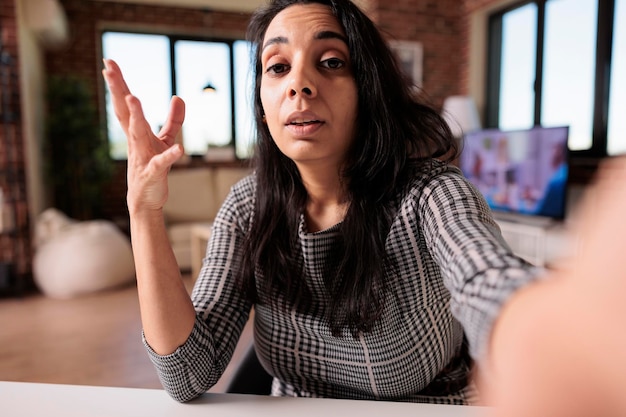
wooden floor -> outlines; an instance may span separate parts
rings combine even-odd
[[[40,294],[25,295],[18,298],[0,298],[0,380],[106,386],[146,388],[162,388],[141,341],[141,326],[136,287],[134,286],[108,291],[69,300],[59,300],[48,298]],[[249,325],[230,365],[222,379],[211,391],[223,392],[242,353],[252,334]],[[190,285],[190,279],[185,279],[186,283]]]

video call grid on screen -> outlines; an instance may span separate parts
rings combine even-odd
[[[468,180],[474,184],[483,195],[494,212],[503,212],[560,219],[564,218],[568,175],[568,142],[569,129],[566,125],[559,127],[535,127],[527,130],[505,131],[497,129],[487,129],[475,131],[465,135],[460,161],[461,169]]]

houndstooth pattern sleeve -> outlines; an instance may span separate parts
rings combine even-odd
[[[462,325],[468,339],[472,356],[476,359],[484,358],[491,330],[502,306],[516,290],[534,280],[542,273],[543,269],[531,265],[514,254],[504,240],[487,204],[481,194],[467,181],[456,167],[442,165],[430,174],[441,173],[430,178],[417,197],[422,230],[435,262],[440,266],[445,285],[451,293],[451,309],[453,314]]]
[[[235,286],[233,272],[235,264],[240,258],[241,244],[252,211],[253,185],[252,177],[247,177],[234,186],[214,220],[205,258],[191,296],[196,312],[196,321],[191,334],[187,341],[170,355],[160,355],[153,351],[143,337],[146,348],[166,391],[175,399],[182,402],[190,400],[205,392],[218,381],[229,362],[250,312],[251,306],[244,298]]]

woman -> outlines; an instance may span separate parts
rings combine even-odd
[[[517,287],[531,280],[537,271],[513,255],[504,244],[483,200],[455,169],[433,158],[455,156],[455,143],[445,123],[434,110],[415,101],[390,52],[374,26],[350,1],[278,1],[253,16],[249,32],[256,49],[255,113],[259,135],[256,156],[256,174],[235,185],[215,221],[206,259],[190,302],[168,244],[161,209],[167,197],[166,180],[167,170],[182,152],[171,140],[183,119],[183,102],[174,97],[168,122],[158,139],[153,137],[142,116],[137,99],[130,95],[113,61],[105,72],[121,122],[129,138],[128,202],[145,341],[165,387],[176,400],[186,401],[206,391],[223,373],[253,304],[255,308],[255,345],[261,362],[274,378],[273,394],[285,395],[383,399],[466,404],[473,397],[465,338],[475,356],[480,356],[499,305]]]
[[[385,43],[371,21],[348,0],[275,0],[252,17],[249,34],[256,47],[255,115],[258,134],[254,174],[234,186],[215,220],[203,268],[189,300],[165,232],[162,208],[167,198],[167,171],[183,152],[173,141],[184,119],[184,104],[174,96],[168,120],[157,137],[150,132],[137,99],[131,95],[116,64],[108,59],[103,72],[111,91],[116,112],[129,139],[128,202],[145,343],[165,388],[176,400],[187,401],[203,393],[217,381],[229,361],[252,306],[255,310],[255,344],[262,364],[274,377],[273,394],[465,404],[474,398],[466,340],[473,358],[485,360],[489,345],[500,341],[491,331],[502,306],[516,290],[534,280],[542,272],[513,255],[504,242],[483,199],[455,168],[441,162],[455,157],[456,146],[447,126],[434,110],[413,98]]]

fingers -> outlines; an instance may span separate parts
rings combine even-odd
[[[147,156],[140,151],[145,148],[147,152],[150,142],[150,141],[154,139],[154,135],[151,130],[150,126],[146,120],[144,115],[140,101],[135,97],[129,94],[125,98],[125,106],[128,110],[129,114],[128,119],[128,131],[127,135],[129,151],[129,154],[133,152],[140,152],[142,156]]]
[[[182,145],[178,144],[174,144],[162,153],[154,156],[150,162],[151,167],[150,168],[153,172],[157,173],[164,172],[168,172],[173,164],[183,155],[184,151]]]
[[[185,115],[185,103],[179,96],[173,96],[170,102],[169,112],[166,120],[158,135],[160,139],[170,145],[175,144],[175,139],[182,127]]]
[[[116,62],[110,59],[104,59],[105,68],[102,72],[111,94],[115,113],[129,141],[129,147],[133,146],[131,136],[146,139],[149,137],[154,138],[149,125],[146,120],[141,107],[139,100],[131,95],[129,88],[124,80],[120,69]],[[173,145],[184,121],[185,113],[185,104],[180,97],[174,96],[171,100],[168,115],[166,120],[157,137],[168,146]]]
[[[103,60],[105,67],[102,71],[103,76],[109,88],[112,97],[112,101],[116,115],[123,129],[127,133],[128,131],[128,120],[130,115],[129,110],[126,104],[125,97],[130,94],[129,88],[124,80],[119,65],[110,59]]]

